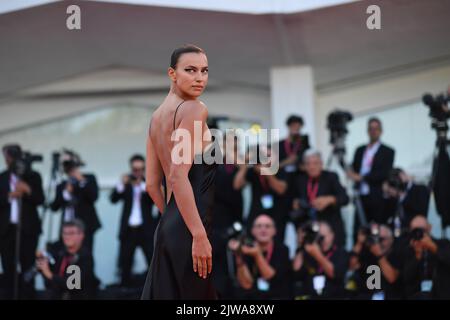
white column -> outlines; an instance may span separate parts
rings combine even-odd
[[[272,68],[270,73],[271,81],[271,110],[272,128],[276,128],[280,129],[280,140],[287,136],[288,132],[285,122],[289,115],[293,114],[297,114],[303,117],[305,125],[301,133],[310,135],[309,136],[311,146],[316,146],[315,132],[315,97],[313,73],[312,68],[306,64],[301,66],[277,67]]]

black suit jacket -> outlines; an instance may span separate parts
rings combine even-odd
[[[379,148],[374,157],[371,170],[368,174],[363,177],[364,181],[367,182],[370,188],[370,193],[375,196],[382,197],[382,186],[383,182],[387,179],[390,171],[393,167],[395,152],[393,149],[383,144],[381,144]],[[357,148],[352,165],[353,170],[357,173],[359,173],[361,168],[364,152],[366,148],[366,144]]]
[[[119,235],[119,239],[123,240],[127,234],[128,221],[130,217],[132,208],[133,200],[133,190],[132,185],[128,183],[123,187],[125,187],[124,191],[120,193],[114,188],[110,195],[110,199],[112,203],[116,203],[119,201],[123,201],[123,206],[120,226]],[[142,226],[146,235],[153,236],[153,231],[156,224],[159,218],[152,218],[152,212],[153,202],[148,193],[144,191],[141,195],[141,203],[142,219],[143,223]]]
[[[74,205],[74,210],[75,218],[82,220],[84,222],[87,233],[92,233],[101,227],[101,226],[94,204],[98,197],[98,193],[99,191],[95,176],[91,174],[83,174],[86,180],[85,185],[78,184],[74,186],[74,190],[72,195],[75,200]],[[63,180],[57,187],[55,199],[51,205],[51,209],[54,211],[62,210],[63,216],[67,206],[71,204],[64,199],[63,194],[67,181]],[[60,222],[64,223],[64,215]]]
[[[302,161],[302,157],[305,151],[310,148],[309,139],[308,135],[301,135],[301,142],[300,147],[297,153],[298,158],[299,156],[298,162],[301,163]],[[278,141],[279,147],[279,160],[280,162],[284,160],[288,157],[288,155],[285,149],[285,143],[286,139],[285,139]]]
[[[407,226],[412,219],[413,218],[418,215],[423,215],[426,217],[428,214],[430,195],[430,190],[424,185],[417,184],[413,184],[407,192],[406,196],[402,203],[404,216],[403,225]],[[384,218],[387,219],[394,216],[397,210],[398,200],[397,198],[389,198],[385,200],[385,213],[388,215]]]
[[[31,195],[24,195],[22,199],[22,208],[21,212],[22,230],[23,234],[30,235],[41,234],[41,221],[38,212],[37,207],[44,203],[45,198],[42,186],[42,179],[38,172],[33,171],[25,177],[23,179],[30,187],[32,191]],[[0,236],[5,234],[7,232],[10,221],[10,208],[11,206],[8,198],[8,194],[11,190],[9,184],[11,172],[5,171],[0,174]]]
[[[341,219],[340,208],[348,204],[349,198],[345,190],[339,181],[339,179],[336,173],[323,170],[319,178],[319,185],[316,197],[323,196],[335,196],[337,200],[337,204],[326,208],[324,210],[317,213],[317,218],[321,220],[327,220],[332,226],[336,223],[340,223]],[[307,192],[308,176],[306,174],[298,176],[294,192],[294,197],[299,198],[305,202],[309,202]]]

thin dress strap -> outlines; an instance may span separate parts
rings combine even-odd
[[[166,207],[167,205],[167,181],[165,175],[163,179],[164,195],[164,201]],[[179,108],[185,101],[184,99],[177,107],[175,113],[174,112],[173,126],[173,130],[175,130],[175,125],[176,115]]]
[[[174,112],[173,125],[173,130],[175,130],[175,125],[176,115],[179,108],[185,101],[184,99],[177,107],[175,113]]]

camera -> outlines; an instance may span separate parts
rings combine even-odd
[[[235,239],[239,242],[239,246],[237,250],[237,251],[241,251],[240,250],[243,245],[250,246],[250,247],[254,246],[254,242],[252,238],[248,236],[245,230],[240,222],[236,221],[226,230],[224,235],[227,240]]]
[[[23,151],[19,145],[8,145],[3,148],[4,152],[9,155],[12,160],[10,168],[11,172],[19,177],[23,177],[29,174],[32,170],[32,163],[37,162],[42,162],[43,156],[39,154],[33,154],[27,151]]]
[[[370,226],[362,227],[361,230],[366,237],[365,244],[365,245],[369,247],[375,244],[380,243],[380,227],[377,225],[373,224]]]
[[[23,278],[24,282],[28,283],[32,282],[32,281],[35,277],[40,271],[38,270],[36,266],[32,266],[28,271],[24,272]],[[37,260],[48,259],[48,261],[50,265],[54,265],[56,262],[54,258],[49,252],[45,251],[42,252],[42,257],[37,258]]]
[[[81,160],[80,156],[73,151],[67,149],[63,149],[63,152],[61,156],[61,162],[63,169],[64,173],[68,174],[74,169],[85,165],[83,161]]]
[[[412,230],[411,230],[409,234],[411,240],[419,241],[420,240],[423,238],[426,232],[425,231],[423,228],[416,228]]]
[[[136,182],[137,181],[137,177],[133,174],[129,174],[128,176],[129,178],[129,182],[132,183]]]
[[[448,131],[449,127],[448,126],[447,121],[450,117],[450,112],[444,108],[450,100],[450,95],[445,96],[444,94],[440,94],[435,97],[428,93],[423,95],[422,100],[425,105],[429,107],[429,115],[432,119],[432,123],[431,127],[439,132],[444,132]]]
[[[323,236],[319,234],[320,227],[319,222],[315,221],[311,221],[306,223],[301,227],[304,234],[303,242],[301,248],[302,250],[306,244],[311,244],[315,242],[319,244],[320,245],[323,240]]]
[[[395,168],[390,171],[390,172],[388,177],[386,181],[389,186],[399,191],[405,191],[407,188],[407,183],[406,183],[401,179],[401,175],[403,172],[400,168]]]
[[[290,211],[289,213],[289,217],[292,222],[297,226],[305,223],[311,216],[311,212],[312,208],[308,202],[304,199],[298,199],[299,201],[299,209]]]
[[[346,136],[348,132],[347,125],[353,118],[352,114],[349,111],[335,110],[328,115],[327,120],[327,127],[330,131],[330,138],[329,142],[333,145],[333,153],[337,158],[340,166],[345,169],[346,167],[345,161],[344,157],[346,152],[345,141]]]
[[[346,111],[336,110],[329,114],[327,118],[327,127],[330,131],[331,134],[330,139],[330,144],[336,144],[339,138],[345,136],[348,132],[347,127],[347,123],[351,121],[353,117],[351,113]]]

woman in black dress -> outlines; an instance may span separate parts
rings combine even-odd
[[[212,270],[212,252],[208,227],[213,203],[215,164],[208,164],[204,161],[211,143],[211,135],[206,124],[208,112],[206,107],[198,98],[205,88],[208,78],[208,64],[205,52],[196,46],[190,45],[176,49],[172,54],[171,65],[167,72],[171,82],[170,91],[162,104],[152,115],[147,142],[147,152],[146,175],[147,191],[162,214],[155,236],[154,252],[141,299],[214,299],[216,295],[212,285],[210,274]],[[176,135],[182,135],[181,139],[177,139]]]

